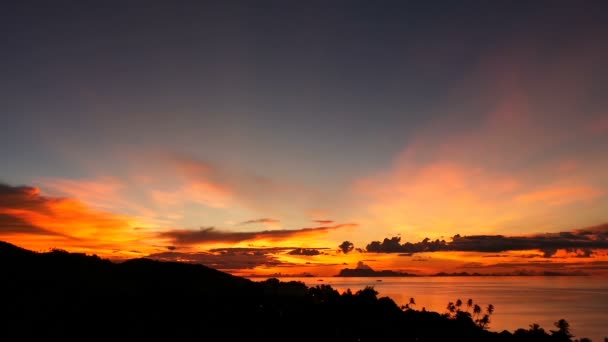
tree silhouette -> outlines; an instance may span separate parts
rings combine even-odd
[[[486,309],[486,313],[479,320],[479,318],[475,320],[480,328],[485,329],[486,329],[488,325],[490,322],[490,316],[493,314],[494,310],[494,306],[490,303]],[[474,312],[477,318],[481,313],[481,308],[477,305],[475,305],[474,310]]]
[[[490,321],[489,316],[488,314],[484,314],[482,318],[478,320],[477,321],[478,324],[480,328],[485,329],[489,323]]]
[[[532,333],[537,334],[544,334],[545,332],[543,328],[541,328],[539,324],[535,323],[534,323],[530,325],[530,329],[528,330]]]
[[[65,341],[80,340],[94,334],[92,340],[108,341],[121,340],[166,340],[177,339],[181,341],[224,340],[282,341],[286,339],[297,342],[313,341],[329,330],[333,341],[433,341],[542,342],[572,342],[569,323],[562,319],[555,323],[556,329],[551,336],[536,324],[530,325],[530,330],[518,329],[515,333],[490,331],[488,326],[495,307],[491,304],[484,310],[470,299],[466,303],[476,317],[460,308],[465,304],[460,299],[447,305],[448,313],[410,309],[417,303],[412,296],[402,310],[388,297],[378,297],[378,292],[371,285],[357,292],[347,289],[341,294],[326,283],[308,288],[305,283],[294,281],[284,282],[277,278],[256,282],[234,276],[200,265],[139,259],[116,263],[90,256],[53,251],[30,254],[8,247],[0,241],[0,267],[9,277],[0,282],[0,292],[12,294],[2,298],[3,311],[17,314],[0,330],[1,340]],[[196,315],[174,315],[174,310],[181,304],[204,308]],[[227,330],[223,324],[229,321],[234,323]],[[32,293],[44,294],[35,297]]]
[[[486,310],[488,315],[492,315],[494,311],[494,306],[491,304],[489,304]]]
[[[474,315],[477,317],[480,315],[481,311],[481,307],[479,305],[475,304],[473,310]]]
[[[557,321],[553,324],[559,329],[557,331],[551,330],[551,331],[554,336],[566,338],[570,339],[573,335],[570,332],[570,326],[568,322],[564,319],[561,319]]]
[[[412,296],[409,300],[409,302],[402,306],[402,310],[407,310],[412,309],[412,307],[416,305],[415,301],[413,297]]]
[[[469,298],[467,301],[467,312],[468,312],[470,308],[473,304],[473,300]]]
[[[344,241],[337,247],[345,254],[346,254],[350,252],[354,249],[354,245],[352,242],[348,241]]]
[[[456,312],[456,307],[454,303],[453,302],[449,302],[446,308],[448,311],[449,315],[454,314],[455,310]]]

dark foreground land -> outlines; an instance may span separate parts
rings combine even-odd
[[[116,263],[96,257],[58,251],[35,253],[0,241],[0,341],[571,341],[566,323],[547,332],[537,326],[510,332],[493,332],[487,330],[489,318],[483,312],[475,314],[463,305],[453,306],[443,314],[399,306],[388,297],[379,298],[372,287],[340,294],[328,285],[308,287],[298,282],[280,282],[276,278],[257,283],[200,265],[139,259]]]

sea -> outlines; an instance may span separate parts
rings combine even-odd
[[[349,288],[353,293],[370,285],[379,293],[378,297],[389,296],[400,306],[409,302],[412,297],[415,302],[413,309],[420,310],[424,309],[445,314],[449,302],[456,302],[459,298],[463,303],[461,310],[467,310],[466,302],[469,298],[484,309],[491,303],[496,309],[490,318],[489,330],[499,332],[506,330],[513,332],[519,328],[528,329],[534,322],[546,331],[555,330],[554,322],[564,318],[570,325],[570,329],[575,339],[586,337],[595,342],[603,342],[608,336],[608,279],[604,277],[582,276],[527,276],[437,277],[392,277],[382,278],[360,277],[308,277],[298,278],[292,277],[278,278],[282,281],[299,281],[305,283],[308,287],[324,284],[330,285],[341,293]],[[249,278],[254,281],[265,280],[258,278]]]

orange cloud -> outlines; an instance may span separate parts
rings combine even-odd
[[[97,179],[75,179],[45,178],[39,181],[40,187],[55,195],[74,199],[93,209],[118,213],[131,217],[150,225],[158,222],[158,213],[144,203],[139,203],[128,195],[135,190],[129,184],[130,182],[117,179],[113,177],[102,177]]]
[[[205,180],[196,180],[180,186],[180,188],[176,190],[165,191],[159,190],[150,190],[150,196],[157,204],[164,205],[179,205],[185,202],[192,202],[204,205],[213,208],[224,208],[230,206],[233,199],[231,190],[219,184],[215,184]]]
[[[298,237],[313,236],[333,230],[349,227],[355,227],[358,225],[351,222],[347,224],[340,224],[332,226],[324,226],[291,230],[281,229],[283,230],[271,230],[248,232],[236,232],[232,231],[218,230],[212,227],[202,228],[197,231],[193,230],[187,230],[183,229],[164,232],[160,233],[160,237],[172,239],[177,244],[191,244],[210,243],[225,242],[232,243],[255,240],[283,241],[293,237]]]
[[[37,249],[53,247],[71,249],[79,249],[92,250],[104,254],[116,249],[130,250],[141,247],[146,248],[139,240],[144,233],[138,230],[139,222],[127,216],[113,214],[92,209],[75,199],[46,197],[41,194],[39,189],[28,187],[14,187],[6,185],[0,185],[0,237],[24,247]]]
[[[268,227],[276,228],[280,227],[280,223],[281,221],[277,219],[267,218],[263,218],[259,219],[256,219],[244,221],[238,224],[241,225],[262,224]]]
[[[583,56],[558,57],[546,64],[533,62],[533,46],[529,50],[501,51],[487,60],[437,106],[437,112],[425,127],[420,128],[392,163],[382,168],[376,173],[356,180],[353,185],[355,201],[360,208],[353,219],[365,226],[379,226],[394,234],[401,233],[412,238],[450,236],[456,232],[473,234],[497,232],[526,233],[529,227],[559,229],[575,225],[588,225],[607,219],[605,213],[608,209],[608,163],[600,146],[608,144],[605,136],[589,134],[589,124],[600,129],[605,121],[603,114],[580,112],[587,95],[579,90],[594,73],[586,63],[569,63]],[[566,75],[576,75],[572,82],[566,81]],[[372,237],[374,232],[370,229],[365,235]],[[561,67],[565,74],[556,73]],[[581,41],[584,48],[591,48]]]
[[[295,216],[304,216],[306,212],[313,210],[323,204],[329,204],[331,196],[321,190],[276,177],[272,178],[211,164],[200,160],[183,156],[170,155],[164,157],[167,163],[175,168],[178,177],[182,180],[184,187],[189,188],[201,182],[213,185],[222,191],[225,207],[238,208],[242,211],[251,211],[274,217]],[[211,194],[215,191],[207,191]]]
[[[526,204],[538,202],[554,206],[566,204],[573,202],[593,200],[603,194],[601,190],[587,186],[568,186],[566,187],[554,186],[531,192],[520,195],[516,198],[516,200]]]
[[[319,224],[331,224],[335,222],[332,220],[313,220],[313,222],[315,222]]]

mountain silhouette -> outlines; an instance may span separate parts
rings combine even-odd
[[[283,282],[273,278],[257,282],[235,276],[198,264],[137,259],[117,263],[91,255],[55,250],[43,253],[32,252],[0,241],[0,291],[2,298],[0,305],[0,341],[294,341],[330,340],[335,341],[442,341],[448,340],[469,341],[528,341],[531,335],[548,341],[571,340],[567,333],[548,334],[538,329],[531,331],[520,329],[515,335],[506,331],[499,333],[489,331],[486,324],[477,324],[468,312],[439,313],[400,307],[390,298],[380,296],[371,286],[354,292],[348,290],[341,294],[329,285],[310,287],[295,281]]]

